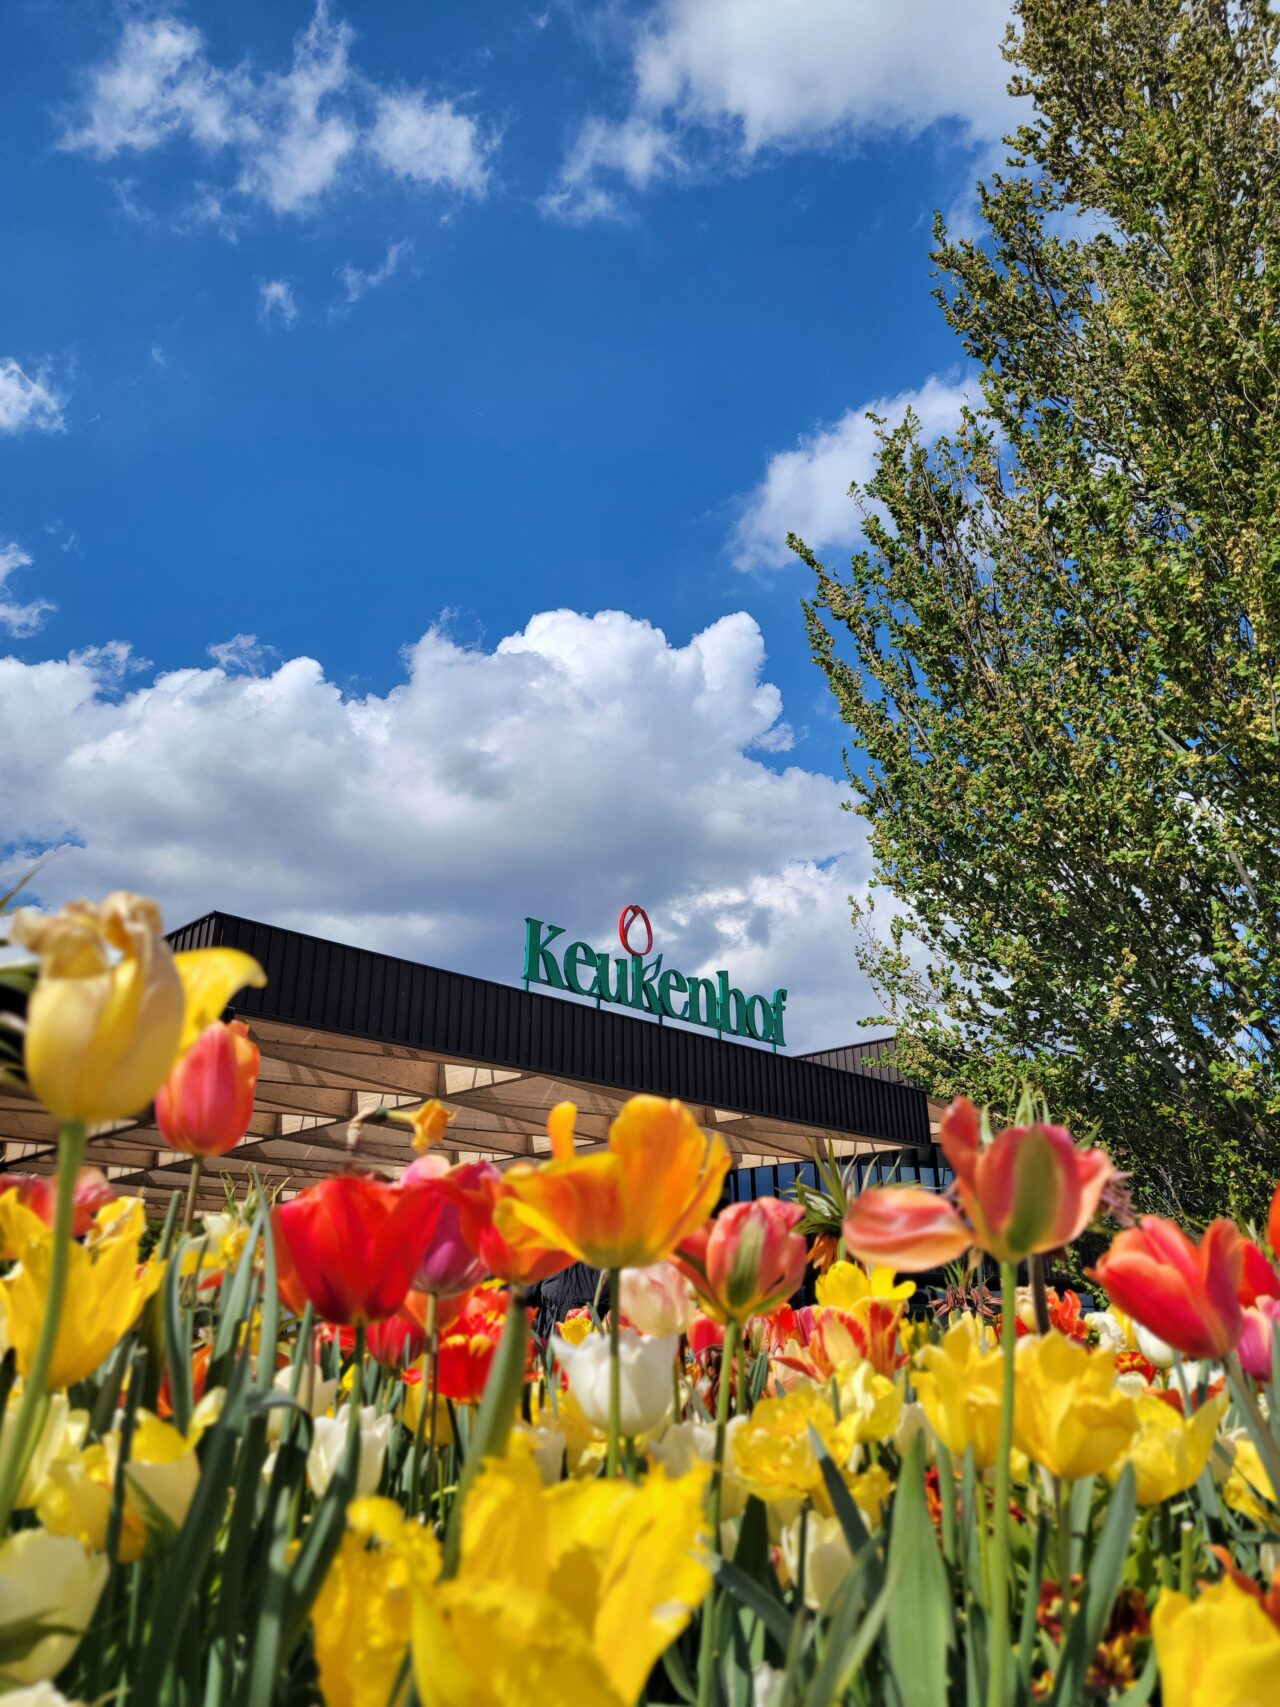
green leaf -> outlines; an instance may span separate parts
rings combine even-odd
[[[714,1565],[717,1582],[731,1595],[755,1614],[764,1624],[769,1633],[785,1653],[790,1638],[792,1618],[784,1604],[764,1586],[734,1563],[723,1558],[717,1558]]]
[[[861,1616],[862,1598],[848,1579],[838,1592],[826,1634],[826,1643],[821,1661],[805,1692],[804,1707],[831,1707],[832,1703],[843,1701],[874,1647],[899,1590],[891,1567],[888,1579],[865,1616]],[[908,1707],[918,1707],[914,1699],[907,1697]],[[928,1707],[922,1697],[919,1707]]]
[[[1052,1707],[1073,1707],[1082,1698],[1088,1666],[1106,1627],[1124,1573],[1136,1510],[1136,1481],[1132,1466],[1127,1464],[1112,1490],[1103,1526],[1088,1568],[1084,1586],[1084,1598],[1068,1638],[1051,1699]]]
[[[888,1553],[888,1574],[898,1589],[888,1606],[886,1635],[890,1666],[903,1700],[915,1707],[945,1707],[947,1696],[948,1655],[955,1641],[950,1583],[929,1516],[924,1485],[922,1434],[917,1433],[910,1443],[902,1465],[892,1509],[892,1525]]]

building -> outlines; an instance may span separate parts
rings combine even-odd
[[[214,911],[171,935],[175,949],[226,946],[251,952],[268,972],[267,987],[240,993],[233,1012],[248,1023],[263,1056],[255,1112],[246,1140],[231,1155],[206,1161],[197,1202],[201,1210],[214,1210],[252,1173],[287,1194],[334,1173],[349,1161],[348,1122],[381,1103],[408,1108],[436,1096],[456,1115],[439,1149],[452,1159],[487,1158],[501,1164],[549,1153],[545,1115],[561,1099],[577,1103],[579,1152],[602,1148],[610,1121],[629,1095],[642,1091],[681,1098],[706,1128],[722,1133],[734,1159],[728,1195],[745,1198],[784,1189],[802,1168],[812,1177],[813,1144],[830,1141],[841,1160],[853,1160],[860,1178],[920,1179],[937,1184],[936,1113],[923,1092],[903,1083],[885,1058],[890,1040],[798,1057],[638,1016],[444,970]],[[143,1196],[157,1211],[189,1183],[191,1160],[167,1149],[149,1113],[92,1134],[87,1155],[122,1191]],[[0,1135],[6,1170],[52,1172],[56,1153],[55,1123],[34,1104],[0,1093]],[[381,1125],[362,1129],[360,1155],[392,1172],[412,1159],[407,1130]]]

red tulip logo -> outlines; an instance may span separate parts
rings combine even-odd
[[[618,932],[621,945],[628,954],[643,956],[651,951],[653,944],[653,933],[650,921],[645,910],[636,904],[630,904],[623,909],[619,916]],[[645,940],[642,948],[635,947],[630,939],[632,930],[638,923],[642,923],[645,933]]]

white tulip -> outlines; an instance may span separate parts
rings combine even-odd
[[[651,1437],[646,1444],[649,1456],[661,1465],[672,1478],[682,1477],[700,1465],[710,1465],[714,1460],[716,1425],[697,1421],[688,1421],[667,1427],[658,1438]],[[736,1434],[749,1423],[746,1416],[736,1416],[727,1421],[721,1507],[722,1520],[729,1521],[742,1514],[749,1494],[736,1474]]]
[[[804,1523],[797,1521],[782,1531],[781,1550],[793,1582],[798,1583],[800,1576],[800,1538],[803,1531],[805,1539],[805,1602],[811,1611],[827,1614],[838,1589],[852,1566],[852,1554],[840,1522],[836,1517],[824,1518],[813,1511]]]
[[[560,1481],[566,1446],[566,1435],[561,1431],[545,1425],[534,1426],[521,1421],[513,1425],[512,1435],[528,1443],[530,1454],[537,1466],[544,1486],[552,1486]]]
[[[677,1336],[645,1337],[628,1328],[620,1332],[619,1355],[620,1396],[619,1407],[619,1429],[624,1438],[647,1433],[659,1424],[671,1409]],[[578,1347],[554,1334],[551,1348],[586,1418],[596,1427],[606,1432],[610,1425],[611,1346],[608,1334],[592,1334]]]
[[[314,1419],[327,1412],[339,1390],[338,1379],[325,1379],[316,1364],[301,1370],[297,1401]],[[288,1409],[282,1406],[273,1406],[268,1412],[268,1439],[278,1441]],[[288,1365],[276,1372],[272,1385],[276,1392],[288,1395],[292,1392],[293,1370]]]
[[[1176,1350],[1140,1324],[1134,1322],[1140,1353],[1155,1367],[1166,1370],[1172,1368],[1177,1358]]]
[[[70,1703],[52,1683],[43,1681],[29,1686],[6,1692],[3,1698],[6,1707],[80,1707],[80,1703]]]
[[[336,1418],[320,1417],[315,1419],[313,1440],[307,1461],[308,1482],[316,1497],[322,1497],[339,1467],[346,1448],[349,1425],[348,1408],[344,1407]],[[378,1487],[394,1420],[391,1412],[378,1415],[374,1406],[361,1408],[359,1419],[359,1453],[355,1493],[357,1497],[373,1494]]]
[[[1127,1348],[1127,1342],[1123,1328],[1112,1310],[1107,1309],[1085,1313],[1083,1319],[1086,1326],[1097,1332],[1099,1349],[1120,1352]]]
[[[0,1544],[0,1628],[15,1635],[23,1626],[56,1625],[72,1633],[51,1635],[37,1641],[22,1657],[9,1660],[0,1669],[5,1683],[36,1684],[55,1677],[69,1661],[93,1615],[108,1575],[108,1562],[104,1555],[90,1553],[79,1540],[34,1528],[13,1533]]]
[[[620,1293],[622,1315],[633,1327],[648,1335],[663,1336],[686,1333],[697,1309],[689,1282],[672,1263],[664,1261],[646,1268],[630,1268],[622,1271]]]

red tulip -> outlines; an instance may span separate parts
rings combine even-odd
[[[1240,1303],[1246,1307],[1252,1306],[1261,1298],[1280,1298],[1280,1276],[1257,1245],[1244,1238],[1241,1242],[1242,1256],[1242,1271],[1239,1293]]]
[[[507,1313],[508,1296],[505,1291],[484,1287],[470,1294],[457,1318],[441,1338],[438,1363],[438,1393],[457,1403],[478,1403],[483,1394],[495,1352],[502,1335]]]
[[[403,1309],[382,1320],[370,1324],[367,1330],[367,1345],[369,1353],[384,1367],[400,1370],[421,1358],[426,1348],[426,1334],[414,1318]]]
[[[1210,1225],[1199,1248],[1175,1223],[1158,1217],[1144,1217],[1137,1227],[1121,1230],[1089,1276],[1105,1289],[1116,1306],[1180,1352],[1196,1358],[1220,1359],[1233,1349],[1241,1335],[1244,1320],[1238,1294],[1243,1270],[1242,1240],[1234,1223],[1219,1219]]]
[[[688,1343],[693,1356],[701,1361],[709,1351],[724,1346],[725,1330],[723,1325],[716,1322],[706,1313],[700,1311],[695,1314],[688,1332]]]
[[[155,1098],[156,1124],[172,1149],[194,1156],[226,1155],[243,1137],[251,1119],[260,1062],[259,1051],[243,1021],[219,1022],[210,1023],[173,1067]]]
[[[1102,1192],[1115,1171],[1109,1157],[1101,1149],[1078,1150],[1065,1127],[1045,1124],[1007,1128],[983,1146],[978,1111],[969,1098],[956,1098],[944,1113],[938,1138],[955,1175],[961,1203],[974,1229],[974,1242],[1002,1262],[1016,1262],[1033,1253],[1050,1251],[1072,1242],[1096,1215]]]
[[[918,1272],[938,1267],[961,1257],[974,1241],[971,1230],[946,1196],[922,1188],[908,1186],[871,1188],[860,1193],[850,1205],[842,1227],[846,1248],[865,1264],[886,1266],[902,1272]]]
[[[1273,1252],[1280,1258],[1280,1185],[1278,1185],[1271,1201],[1268,1219],[1268,1239]]]
[[[83,1237],[90,1229],[98,1211],[115,1201],[117,1194],[101,1171],[97,1167],[83,1166],[78,1172],[74,1189],[72,1231],[75,1238]],[[0,1195],[13,1190],[17,1195],[19,1202],[42,1220],[46,1226],[53,1227],[56,1216],[56,1177],[14,1173],[0,1175]],[[0,1260],[8,1260],[12,1253],[0,1253]]]
[[[333,1323],[348,1325],[382,1320],[398,1311],[404,1302],[432,1230],[436,1202],[428,1184],[390,1185],[367,1176],[348,1174],[328,1179],[279,1206],[275,1212],[276,1227],[300,1286],[320,1316]]]
[[[674,1259],[702,1297],[712,1317],[744,1323],[752,1315],[765,1313],[789,1298],[802,1281],[807,1258],[805,1239],[794,1230],[805,1212],[799,1204],[766,1197],[727,1206],[711,1223],[681,1243]]]
[[[575,1259],[565,1251],[544,1247],[513,1248],[494,1225],[494,1210],[506,1191],[501,1172],[491,1163],[478,1161],[459,1164],[438,1180],[441,1195],[456,1205],[460,1213],[459,1225],[464,1240],[488,1273],[517,1285],[531,1285],[568,1267]]]

